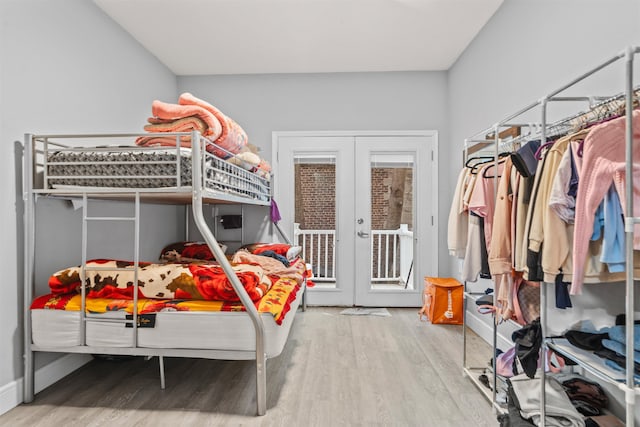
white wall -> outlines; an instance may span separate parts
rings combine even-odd
[[[460,160],[464,139],[491,126],[506,117],[558,89],[584,73],[625,50],[627,46],[640,44],[640,3],[636,0],[505,0],[502,6],[468,47],[449,72],[450,117],[452,144],[441,147],[441,156]],[[624,311],[624,288],[622,284],[585,285],[584,295],[572,297],[575,308],[564,311],[555,309],[553,286],[548,286],[550,332],[561,333],[578,320],[588,318],[598,323],[612,323],[615,315]],[[614,95],[624,90],[624,61],[619,61],[607,69],[561,95]],[[586,108],[585,102],[560,105],[552,103],[548,110],[553,121]],[[451,194],[459,168],[447,170],[443,168],[441,183],[452,183],[446,192]],[[517,118],[514,122],[540,122],[540,109],[535,109],[534,113]],[[459,265],[449,256],[451,274],[457,275]],[[615,408],[618,414],[625,414],[618,401]],[[479,289],[487,288],[487,281],[478,285]],[[636,58],[635,67],[640,68],[640,58]],[[635,85],[640,84],[637,72]]]
[[[136,42],[91,2],[82,0],[3,0],[0,4],[0,173],[0,197],[6,202],[0,205],[0,221],[3,225],[0,253],[3,264],[2,306],[0,319],[0,414],[21,401],[21,389],[23,341],[22,320],[22,215],[20,169],[20,153],[13,141],[22,141],[24,132],[39,133],[128,132],[141,130],[150,112],[152,99],[176,96],[176,77]],[[77,264],[79,243],[77,235],[62,232],[59,223],[79,218],[65,203],[53,203],[36,227],[51,232],[38,240],[38,251],[47,261],[44,271],[63,267],[65,263]],[[167,217],[179,215],[174,207],[163,210]],[[43,357],[37,361],[39,366],[52,358]],[[154,238],[165,241],[175,237],[170,235]],[[46,277],[46,273],[39,273],[39,278]]]
[[[273,131],[305,131],[330,130],[343,131],[358,130],[437,130],[440,147],[449,144],[447,109],[447,72],[390,72],[386,73],[344,73],[216,76],[186,76],[177,78],[180,93],[187,91],[211,102],[236,121],[246,130],[250,142],[260,147],[264,158],[271,160],[271,140]],[[439,259],[447,261],[446,242],[446,217],[450,203],[448,194],[440,194],[440,232],[437,244],[440,249]],[[441,156],[440,162],[448,162],[448,158]]]

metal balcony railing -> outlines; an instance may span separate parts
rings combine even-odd
[[[407,224],[401,224],[397,230],[371,230],[371,283],[406,284],[410,276],[413,260],[413,232],[409,230]],[[315,282],[335,282],[336,276],[335,230],[318,229],[310,230],[302,230],[299,223],[294,223],[294,243],[302,247],[302,256],[308,264],[311,264]]]

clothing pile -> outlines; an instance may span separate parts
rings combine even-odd
[[[508,379],[508,413],[499,417],[501,427],[547,426],[596,427],[623,427],[624,423],[618,418],[606,411],[609,401],[604,391],[600,385],[577,374],[567,374],[547,375],[545,383],[545,420],[542,420],[540,396],[541,379],[537,376],[533,379],[523,374]]]

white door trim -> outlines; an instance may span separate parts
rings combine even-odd
[[[340,137],[381,136],[387,137],[400,136],[423,136],[431,138],[433,143],[431,149],[426,158],[418,159],[419,167],[430,167],[432,172],[430,173],[431,179],[428,184],[433,196],[428,202],[427,212],[416,211],[416,215],[428,215],[426,222],[431,226],[420,229],[420,235],[416,237],[416,253],[421,254],[431,253],[429,262],[422,262],[416,260],[412,274],[416,278],[415,305],[420,306],[422,301],[418,296],[421,286],[421,278],[425,276],[438,276],[438,250],[429,250],[429,246],[438,245],[439,224],[438,217],[438,179],[439,175],[438,164],[438,132],[433,130],[409,130],[399,131],[272,131],[272,163],[275,176],[272,180],[272,193],[276,201],[281,197],[282,188],[278,183],[278,171],[280,166],[278,158],[279,146],[279,139],[283,137]],[[415,194],[415,201],[417,206],[422,206],[420,194]]]

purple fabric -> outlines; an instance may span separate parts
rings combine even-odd
[[[271,204],[270,211],[271,221],[275,224],[277,224],[281,219],[281,217],[277,204],[273,198],[271,200]]]

